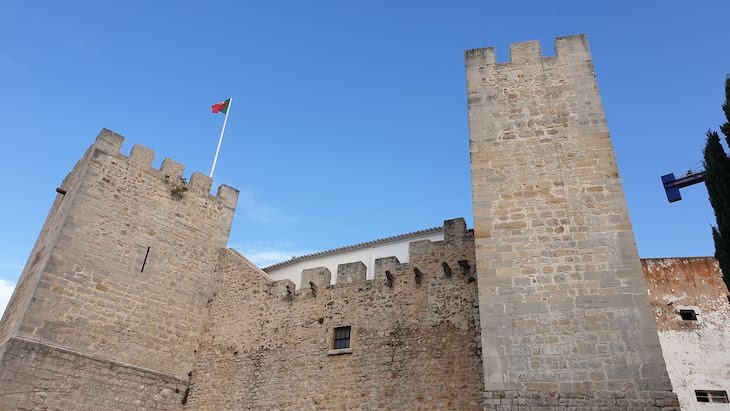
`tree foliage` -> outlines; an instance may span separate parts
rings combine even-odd
[[[715,131],[709,130],[706,135],[707,139],[704,151],[705,182],[708,190],[710,202],[715,212],[717,226],[711,228],[715,246],[715,255],[721,268],[726,285],[730,288],[730,159],[722,146],[719,134]],[[722,107],[725,115],[725,123],[721,125],[720,130],[725,137],[727,143],[730,144],[730,76],[725,81],[725,101]]]

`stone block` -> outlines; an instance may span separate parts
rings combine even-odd
[[[367,268],[360,260],[358,262],[339,264],[337,270],[336,284],[345,284],[359,282],[365,282],[366,278]]]
[[[309,289],[312,283],[316,287],[328,287],[331,283],[331,272],[325,267],[317,267],[303,270],[301,276],[301,289]]]
[[[376,259],[374,265],[374,278],[379,281],[386,281],[385,271],[389,271],[393,272],[400,263],[396,257],[385,257]]]

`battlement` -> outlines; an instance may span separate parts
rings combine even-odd
[[[553,61],[567,61],[581,59],[586,59],[590,60],[590,54],[587,41],[585,34],[555,37],[554,44],[555,56],[543,56],[541,49],[540,42],[536,40],[524,42],[514,43],[510,45],[510,62],[498,63],[494,46],[468,50],[465,52],[466,64],[482,66],[486,69],[512,65],[522,65]]]
[[[376,258],[373,263],[374,278],[368,279],[366,275],[368,268],[363,261],[351,261],[338,264],[336,274],[325,266],[305,268],[301,272],[301,281],[299,285],[288,279],[272,281],[269,287],[269,294],[291,299],[297,297],[317,296],[322,290],[346,287],[353,285],[368,288],[386,286],[392,289],[395,284],[413,284],[417,287],[436,278],[459,277],[470,283],[476,281],[474,257],[468,254],[473,247],[473,230],[467,229],[465,220],[461,218],[444,221],[444,241],[421,240],[409,242],[409,262],[401,263],[396,256]]]
[[[120,152],[124,141],[123,136],[105,128],[101,130],[90,149],[92,152],[97,150],[116,157],[126,158],[129,163],[137,167],[149,169],[157,172],[159,176],[172,186],[182,190],[201,195],[207,195],[218,200],[226,207],[235,209],[239,193],[237,189],[224,184],[219,186],[215,196],[211,195],[212,178],[197,171],[192,173],[188,182],[183,177],[185,166],[170,158],[165,158],[159,169],[155,169],[153,165],[155,154],[154,150],[139,144],[133,146],[128,157]]]
[[[305,267],[299,285],[288,279],[274,281],[247,259],[231,249],[221,250],[216,268],[216,294],[209,300],[206,330],[197,349],[197,368],[205,371],[193,374],[189,404],[226,404],[217,399],[228,399],[240,391],[250,396],[244,401],[256,409],[312,409],[311,387],[338,387],[328,391],[329,399],[314,403],[315,407],[325,409],[355,408],[364,404],[369,408],[413,408],[413,403],[436,409],[477,409],[481,400],[481,368],[479,342],[478,292],[472,230],[468,230],[463,218],[444,222],[444,241],[411,241],[409,261],[405,264],[393,257],[348,261],[343,257],[335,267]],[[334,341],[335,329],[350,330],[348,347],[338,349]],[[370,384],[363,385],[351,370],[365,370]],[[386,386],[385,394],[372,397],[372,386]],[[375,278],[367,279],[367,264],[374,264]],[[457,388],[443,390],[444,380]],[[341,396],[352,398],[353,402],[344,403]],[[245,378],[252,373],[258,373],[255,380]],[[287,389],[282,391],[280,381],[286,381]],[[230,384],[230,376],[235,376],[237,384]]]
[[[141,145],[135,145],[127,156],[121,153],[124,136],[104,128],[62,183],[52,209],[32,253],[31,259],[21,278],[19,289],[15,294],[7,319],[0,327],[0,339],[25,338],[163,373],[184,379],[190,370],[193,350],[200,332],[208,298],[214,293],[213,273],[219,252],[227,243],[239,191],[224,185],[220,186],[216,195],[210,195],[212,179],[201,173],[192,173],[189,182],[182,180],[184,165],[166,158],[158,169],[153,167],[155,151]],[[163,315],[171,316],[162,324],[158,321]]]

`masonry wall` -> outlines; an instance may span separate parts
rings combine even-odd
[[[672,385],[684,410],[728,410],[729,404],[697,403],[695,390],[709,390],[730,392],[730,301],[717,261],[710,257],[693,257],[689,258],[666,258],[642,259],[642,265],[647,279],[651,301],[656,317],[659,336]],[[680,309],[693,309],[697,314],[697,321],[683,320],[679,314]]]
[[[169,159],[164,160],[160,170],[152,168],[154,153],[145,147],[135,146],[128,158],[119,152],[123,137],[105,130],[77,166],[68,184],[58,212],[54,210],[39,241],[47,260],[34,272],[33,256],[14,299],[26,301],[23,311],[13,310],[2,323],[5,330],[13,330],[11,336],[155,371],[173,378],[187,380],[202,327],[207,301],[213,293],[213,272],[220,249],[226,245],[238,192],[223,185],[216,196],[210,194],[211,178],[195,172],[189,184],[181,183],[183,166]],[[45,234],[52,229],[54,238]],[[24,285],[35,283],[34,289]]]
[[[61,228],[69,211],[82,177],[85,173],[89,157],[94,147],[91,147],[83,156],[59,187],[64,194],[57,193],[49,213],[29,257],[19,280],[0,321],[0,344],[4,343],[8,338],[16,332],[26,308],[30,302],[41,274],[44,270]]]
[[[476,251],[481,319],[486,403],[488,408],[526,406],[537,408],[557,405],[585,409],[591,407],[675,407],[677,403],[668,378],[635,242],[585,36],[556,38],[554,57],[542,57],[539,42],[512,44],[509,63],[497,63],[493,48],[466,51],[466,64]]]
[[[64,349],[17,338],[12,338],[7,343],[0,361],[0,385],[2,389],[0,397],[0,410],[18,409],[88,410],[182,410],[182,401],[187,386],[187,382],[148,370],[138,368]]]
[[[446,242],[412,242],[409,264],[401,264],[394,258],[376,260],[375,279],[365,281],[365,266],[359,263],[342,267],[350,283],[329,285],[327,271],[305,274],[315,285],[296,290],[292,281],[272,281],[245,258],[230,250],[223,251],[217,271],[219,290],[209,305],[209,322],[197,358],[188,408],[204,410],[227,409],[479,409],[481,401],[481,372],[476,279],[472,271],[474,260],[471,233],[466,231],[464,220],[447,223]],[[331,356],[333,327],[352,326],[351,352]]]

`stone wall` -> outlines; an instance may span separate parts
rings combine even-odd
[[[538,41],[511,45],[509,63],[497,63],[493,47],[467,51],[466,64],[476,251],[480,303],[486,404],[488,408],[568,406],[583,409],[591,407],[676,407],[676,396],[672,394],[641,267],[585,35],[555,39],[555,57],[542,57]]]
[[[728,291],[722,279],[722,274],[716,259],[709,257],[688,258],[662,258],[642,259],[642,265],[647,279],[651,301],[656,317],[659,336],[672,385],[683,409],[728,410],[728,404],[697,403],[695,390],[718,390],[730,393],[730,305]],[[684,309],[695,310],[697,320],[683,320],[678,312]]]
[[[210,304],[206,332],[197,356],[190,399],[190,409],[479,409],[481,401],[481,371],[476,281],[474,271],[473,240],[462,219],[447,224],[448,242],[412,242],[409,264],[399,264],[396,258],[377,260],[375,280],[364,280],[359,264],[341,267],[352,275],[339,277],[347,281],[330,286],[312,281],[297,291],[291,281],[271,281],[264,273],[234,251],[223,250],[217,271],[219,289]],[[351,326],[351,350],[333,351],[333,327]]]
[[[0,362],[0,409],[45,410],[137,410],[141,409],[160,410],[182,410],[182,402],[187,386],[187,381],[178,380],[174,377],[60,348],[12,337],[6,344]]]
[[[34,292],[41,275],[44,270],[53,247],[69,212],[78,188],[86,171],[88,159],[95,146],[91,146],[63,181],[54,200],[49,213],[40,232],[19,280],[0,321],[0,344],[4,343],[8,338],[16,332]],[[101,134],[112,134],[106,128]]]
[[[21,313],[12,308],[3,326],[7,330],[15,329],[11,335],[137,366],[185,379],[192,369],[193,355],[201,332],[207,301],[213,293],[213,272],[220,249],[226,246],[238,192],[226,186],[220,186],[217,196],[210,195],[211,178],[198,173],[193,174],[188,185],[181,183],[183,166],[169,159],[164,160],[160,170],[152,168],[154,152],[137,144],[128,158],[119,152],[123,137],[104,130],[77,166],[70,181],[65,184],[66,193],[61,202],[61,212],[52,211],[47,226],[53,226],[54,236],[49,242],[46,227],[39,241],[48,259],[35,272],[33,268],[34,255],[20,282],[21,286],[13,300],[27,300]],[[32,289],[24,285],[37,283]]]

